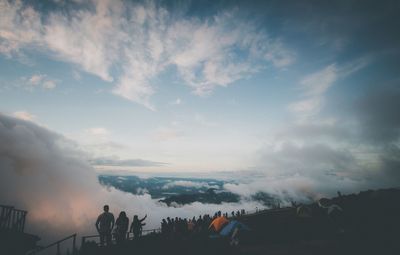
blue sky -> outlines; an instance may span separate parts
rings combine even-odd
[[[319,173],[334,172],[335,176],[375,178],[376,171],[384,177],[388,158],[399,165],[398,131],[399,123],[395,110],[399,84],[399,4],[391,1],[374,2],[364,1],[333,1],[329,3],[306,1],[287,2],[267,1],[165,1],[39,1],[2,1],[0,5],[0,108],[2,113],[34,122],[69,138],[95,163],[109,159],[110,165],[95,165],[99,169],[119,169],[134,171],[177,172],[261,170],[268,174],[300,173],[319,177]],[[368,100],[379,104],[375,108]],[[395,99],[385,100],[391,94]],[[375,111],[366,111],[370,105]],[[378,142],[372,137],[382,137]]]

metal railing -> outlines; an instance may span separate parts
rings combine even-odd
[[[56,255],[61,255],[61,243],[62,243],[70,239],[72,239],[72,254],[77,254],[76,243],[76,238],[77,234],[75,232],[75,234],[68,236],[55,242],[43,247],[40,247],[27,253],[27,255],[34,255],[45,250],[50,248],[56,246]]]
[[[0,211],[1,209],[0,218],[0,229],[4,229],[17,231],[20,232],[24,232],[25,222],[27,211],[16,209],[12,206],[0,205]]]
[[[100,235],[89,235],[85,236],[82,236],[81,243],[81,247],[86,243],[88,239],[96,239],[95,243],[100,243]],[[142,236],[145,236],[154,233],[159,233],[161,232],[161,228],[158,228],[154,229],[142,230]],[[127,240],[131,240],[134,239],[133,233],[131,232],[127,232],[126,234],[126,238]],[[113,242],[115,241],[113,238]]]

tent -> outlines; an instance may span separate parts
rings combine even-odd
[[[343,211],[343,209],[339,206],[335,204],[333,204],[329,206],[328,209],[328,215],[330,215],[334,213],[344,212]]]
[[[331,204],[331,200],[326,198],[322,198],[318,200],[318,206],[322,208],[327,209]]]
[[[212,228],[213,227],[216,232],[219,232],[225,225],[229,223],[229,219],[228,221],[225,217],[221,216],[219,217],[218,217],[212,221],[209,227],[210,228]]]
[[[236,220],[232,220],[224,227],[222,229],[219,234],[223,236],[228,236],[237,228],[241,229],[239,230],[244,230],[249,231],[250,229],[249,227],[242,223]]]
[[[311,217],[312,215],[312,209],[310,207],[305,205],[300,205],[302,206],[297,207],[296,212],[297,216],[300,217],[305,217],[303,218]]]

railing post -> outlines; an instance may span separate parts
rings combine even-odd
[[[56,255],[61,255],[60,248],[60,244],[61,243],[57,242],[57,251]]]
[[[21,211],[17,211],[16,224],[16,230],[19,231],[20,231],[20,223],[21,215]]]
[[[10,229],[11,227],[11,214],[12,210],[9,206],[9,208],[7,208],[7,214],[6,219],[7,229]]]
[[[13,210],[11,212],[11,228],[10,229],[14,230],[15,228],[15,216],[16,212],[17,211]]]
[[[76,254],[76,234],[74,234],[73,237],[73,245],[72,254]]]
[[[22,232],[24,232],[24,229],[26,217],[27,212],[25,211],[23,214],[22,224],[21,229],[22,227]]]

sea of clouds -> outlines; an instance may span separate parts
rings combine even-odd
[[[125,210],[131,219],[135,213],[141,217],[148,214],[146,229],[160,228],[161,219],[168,216],[191,217],[206,213],[210,214],[222,209],[228,212],[239,209],[251,210],[257,207],[261,207],[260,203],[248,201],[233,204],[227,203],[219,205],[203,204],[197,202],[176,208],[170,207],[151,198],[150,194],[136,195],[122,192],[112,188],[105,188],[99,184],[96,171],[89,163],[84,152],[80,151],[75,143],[58,134],[36,124],[4,115],[0,115],[0,167],[1,171],[0,186],[0,200],[2,204],[12,205],[19,209],[28,210],[26,232],[39,235],[44,243],[56,240],[70,234],[89,235],[96,233],[94,224],[97,217],[101,212],[104,204],[110,205],[111,212],[117,217],[120,211]]]

